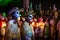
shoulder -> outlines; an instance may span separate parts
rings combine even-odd
[[[16,20],[11,20],[7,22],[10,24],[14,24],[12,23]]]

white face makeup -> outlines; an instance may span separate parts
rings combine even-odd
[[[20,13],[21,12],[17,11],[13,14],[16,18],[20,17]]]

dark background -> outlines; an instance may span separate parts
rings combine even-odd
[[[60,8],[60,4],[59,0],[31,0],[29,1],[33,3],[33,9],[35,9],[35,4],[39,5],[37,4],[41,3],[42,4],[42,8],[45,9],[49,9],[50,5],[52,8],[55,3],[56,5],[56,6],[59,10]],[[5,11],[7,12],[13,7],[19,6],[17,7],[21,8],[23,7],[23,0],[13,0],[13,2],[11,2],[6,6],[1,6],[0,4],[0,11]]]

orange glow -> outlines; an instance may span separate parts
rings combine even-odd
[[[6,22],[2,21],[1,32],[2,35],[5,35],[5,32]]]
[[[34,26],[34,22],[32,22],[32,26]]]
[[[20,19],[20,17],[16,19],[19,21]]]
[[[6,27],[6,23],[4,22],[2,22],[2,28]]]
[[[40,21],[39,26],[41,29],[45,29],[44,28],[45,23],[41,22]]]
[[[37,28],[39,26],[38,22],[37,24],[36,22]]]
[[[39,25],[36,21],[36,24],[34,21],[32,24],[33,27],[38,27]]]

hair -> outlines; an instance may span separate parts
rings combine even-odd
[[[59,21],[60,20],[60,16],[58,16],[57,21]]]
[[[28,17],[28,16],[25,18],[27,22],[29,22]]]

